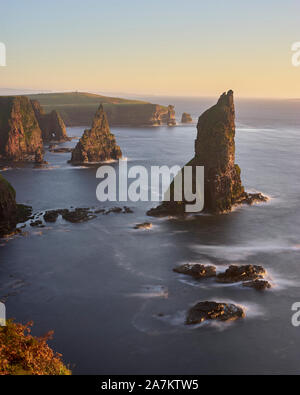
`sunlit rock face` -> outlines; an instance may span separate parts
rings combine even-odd
[[[120,147],[117,145],[115,137],[110,131],[108,120],[101,104],[95,115],[91,129],[85,130],[83,135],[76,146],[72,153],[71,164],[90,163],[94,163],[122,158],[122,153]]]
[[[27,97],[21,96],[11,96],[9,97],[0,97],[0,158],[4,160],[13,161],[35,161],[37,156],[40,160],[43,153],[42,133],[35,115],[31,102]]]
[[[195,144],[195,157],[185,166],[190,166],[195,170],[196,166],[200,166],[204,167],[204,211],[216,214],[226,212],[231,210],[233,205],[241,203],[251,204],[257,201],[265,201],[268,199],[260,194],[250,194],[246,193],[241,181],[241,172],[239,167],[235,162],[235,113],[233,91],[229,91],[221,95],[216,105],[204,112],[199,118],[197,126],[198,135]],[[172,196],[174,189],[174,182],[170,185],[171,197],[171,201],[166,201],[156,208],[149,211],[148,215],[160,216],[181,214],[185,213],[186,201],[176,202]],[[192,183],[195,191],[196,179],[194,170]]]
[[[66,128],[64,123],[59,113],[55,110],[54,110],[48,114],[45,113],[40,104],[37,100],[32,100],[31,102],[42,133],[43,141],[68,141],[69,139],[67,135]]]

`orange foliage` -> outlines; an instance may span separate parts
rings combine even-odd
[[[53,332],[48,332],[44,337],[35,337],[30,334],[33,323],[31,322],[25,325],[12,322],[10,319],[5,327],[0,327],[0,375],[69,375],[72,373],[64,365],[61,359],[61,354],[56,353],[48,346],[47,341],[52,338]]]

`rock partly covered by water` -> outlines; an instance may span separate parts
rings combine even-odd
[[[108,120],[101,104],[95,115],[91,129],[85,130],[83,135],[76,146],[72,153],[71,163],[74,164],[93,163],[97,163],[113,159],[118,159],[122,157],[122,153],[120,147],[117,145],[115,137],[110,131]]]
[[[134,227],[134,229],[138,230],[141,229],[150,229],[152,228],[152,224],[148,222],[143,223],[137,224]]]
[[[193,184],[195,188],[196,182],[195,170],[196,166],[204,166],[204,211],[216,214],[230,211],[234,205],[244,203],[251,204],[257,201],[265,201],[268,199],[260,194],[252,194],[246,193],[241,182],[241,171],[239,167],[235,162],[235,113],[233,93],[231,90],[227,93],[223,93],[216,104],[199,117],[197,128],[198,133],[195,143],[195,157],[185,166],[190,166],[194,169]],[[165,201],[158,207],[149,211],[148,214],[155,216],[174,215],[185,214],[185,209],[186,201],[174,202],[174,180],[170,186],[171,196],[170,201]]]
[[[217,275],[217,281],[223,283],[232,283],[245,281],[249,281],[261,279],[265,276],[266,270],[262,266],[256,265],[243,265],[239,266],[235,265],[230,265],[228,269],[224,272]]]
[[[43,150],[42,133],[37,120],[30,100],[24,96],[12,96],[8,97],[0,97],[0,159],[11,161],[28,161],[35,162],[36,159],[40,164],[43,160]]]
[[[242,308],[233,304],[221,303],[210,301],[206,301],[198,303],[193,307],[189,310],[186,319],[186,325],[193,325],[201,323],[208,320],[227,321],[233,321],[246,316]]]
[[[264,290],[269,289],[272,287],[270,283],[268,281],[264,280],[258,280],[260,279],[252,281],[245,282],[244,281],[243,286],[251,288],[253,288],[260,291],[260,290]]]
[[[185,112],[182,114],[181,123],[190,123],[192,122],[192,118],[191,115]]]
[[[178,273],[192,276],[192,277],[200,279],[207,278],[215,277],[216,275],[216,267],[214,266],[199,264],[185,264],[180,266],[173,269],[174,272]]]
[[[32,100],[31,102],[38,122],[41,130],[42,134],[43,141],[67,141],[70,139],[67,135],[65,124],[60,115],[56,110],[46,114],[45,113],[40,104],[37,100]]]

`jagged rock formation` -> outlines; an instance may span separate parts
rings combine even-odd
[[[91,129],[85,130],[83,135],[76,146],[72,153],[71,162],[72,164],[95,163],[113,159],[117,159],[122,157],[122,153],[120,147],[116,143],[115,136],[110,131],[108,121],[102,105],[101,104],[95,115]]]
[[[181,123],[190,123],[192,122],[192,118],[191,115],[185,112],[182,114]]]
[[[219,303],[211,301],[207,301],[203,302],[199,302],[193,307],[189,310],[186,319],[186,325],[192,325],[199,324],[205,321],[209,320],[215,320],[224,322],[227,321],[232,321],[236,320],[240,318],[244,318],[245,316],[244,310],[239,306],[233,304],[223,303]]]
[[[197,127],[198,133],[195,143],[195,157],[185,166],[204,166],[204,210],[211,213],[221,213],[230,211],[235,204],[245,203],[250,204],[256,201],[265,201],[268,199],[260,194],[250,194],[246,193],[242,185],[240,176],[241,172],[239,166],[235,162],[235,112],[233,94],[231,90],[227,93],[223,93],[216,104],[200,116]],[[160,216],[185,213],[185,201],[177,202],[172,197],[174,189],[174,182],[170,185],[171,197],[171,201],[164,202],[158,207],[149,211],[148,215]],[[193,181],[193,186],[196,184],[195,175]]]
[[[32,106],[34,110],[36,118],[37,118],[42,134],[43,141],[68,141],[69,139],[67,135],[66,128],[64,123],[59,113],[55,110],[54,110],[48,114],[45,113],[40,104],[37,100],[31,100]]]
[[[167,125],[170,126],[176,126],[175,109],[175,107],[171,105],[169,105],[168,108]]]
[[[10,97],[0,97],[0,158],[9,161],[35,161],[36,157],[41,161],[43,154],[43,150],[42,133],[37,120],[33,109],[31,103],[28,98],[20,96],[12,96]]]

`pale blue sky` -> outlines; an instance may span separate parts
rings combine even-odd
[[[291,67],[291,43],[300,40],[299,18],[300,14],[299,0],[254,0],[247,2],[236,0],[125,0],[50,0],[15,0],[1,1],[0,28],[0,41],[7,45],[7,68],[0,68],[0,87],[64,90],[122,91],[150,94],[214,95],[228,88],[236,89],[240,96],[287,97],[299,97],[300,68]]]

